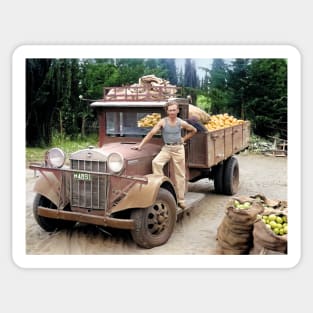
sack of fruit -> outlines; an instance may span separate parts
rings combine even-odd
[[[189,111],[188,118],[195,117],[197,117],[199,121],[203,123],[204,124],[208,123],[210,119],[210,115],[198,107],[194,105],[190,104],[189,105]]]
[[[252,202],[250,198],[244,197],[237,197],[232,199],[227,206],[225,213],[225,216],[217,230],[217,250],[218,254],[248,254],[253,244],[253,225],[256,219],[257,215],[261,213],[264,208],[257,203]]]
[[[288,232],[288,217],[286,211],[271,210],[273,211],[265,211],[257,220],[254,224],[253,229],[253,248],[251,249],[250,254],[287,254]]]
[[[275,209],[276,210],[287,210],[288,205],[287,201],[281,200],[276,200],[270,199],[265,196],[262,194],[258,194],[250,197],[256,200],[254,201],[261,203],[264,208],[266,211]]]
[[[243,196],[239,196],[237,197],[233,197],[233,200],[232,200],[228,203],[226,211],[226,215],[235,223],[238,223],[242,225],[253,225],[256,219],[257,215],[262,213],[264,210],[263,206],[249,197]]]
[[[228,218],[230,217],[225,216],[217,231],[217,248],[218,254],[247,254],[251,247],[253,242],[252,237],[252,228],[249,224],[245,227],[242,227],[242,225],[234,223]]]

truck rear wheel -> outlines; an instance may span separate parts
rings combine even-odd
[[[225,164],[221,163],[217,165],[216,165],[214,169],[214,188],[216,193],[221,194],[223,193],[224,187],[224,165]]]
[[[176,221],[176,203],[172,194],[167,190],[161,188],[158,195],[155,203],[151,206],[147,208],[140,208],[132,210],[131,215],[131,219],[133,219],[135,223],[135,229],[130,231],[133,239],[137,245],[147,249],[159,246],[167,242],[173,231]]]
[[[36,221],[40,227],[46,231],[51,232],[56,230],[57,229],[68,228],[72,227],[77,223],[74,221],[70,221],[57,219],[49,218],[38,215],[38,208],[39,206],[47,208],[56,209],[57,209],[56,205],[51,202],[51,201],[42,195],[38,193],[35,197],[33,204],[33,214]]]
[[[223,193],[227,195],[233,195],[237,193],[239,186],[239,167],[238,160],[234,157],[230,157],[225,161],[224,166],[224,179]]]

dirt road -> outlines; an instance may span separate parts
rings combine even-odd
[[[151,249],[142,249],[133,242],[128,232],[116,230],[110,231],[90,225],[77,224],[74,229],[58,231],[54,233],[45,232],[35,222],[32,212],[32,204],[35,194],[31,191],[36,178],[31,170],[27,170],[26,237],[26,253],[36,255],[41,254],[50,255],[63,254],[110,255],[127,254],[171,255],[194,254],[200,255],[215,254],[216,238],[216,231],[224,216],[225,205],[231,198],[230,196],[218,195],[214,193],[213,182],[206,179],[189,184],[189,191],[206,193],[206,195],[193,210],[183,216],[176,224],[174,232],[168,242],[162,246]],[[247,152],[237,156],[240,169],[240,185],[238,195],[250,195],[263,194],[270,199],[287,200],[287,158],[248,154]]]

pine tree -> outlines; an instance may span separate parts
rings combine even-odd
[[[211,109],[213,114],[222,113],[227,112],[228,102],[228,97],[229,99],[227,88],[227,68],[223,59],[214,59],[213,61],[211,70],[209,72],[210,75],[209,80],[209,95],[211,99]]]
[[[186,59],[185,62],[184,80],[185,92],[186,93],[191,96],[193,105],[194,104],[196,104],[197,94],[197,89],[199,85],[199,82],[196,71],[195,63],[194,61],[190,59]]]
[[[287,63],[285,59],[254,59],[249,67],[248,74],[249,85],[247,89],[248,98],[246,107],[247,117],[253,119],[253,127],[256,133],[261,136],[277,135],[285,139],[287,138]]]
[[[46,106],[46,102],[50,95],[50,91],[48,90],[49,82],[48,74],[51,68],[52,59],[27,59],[26,62],[26,144],[30,146],[37,146],[49,144],[51,137],[50,135],[51,129],[49,122],[51,119],[51,115],[54,107]]]
[[[229,101],[228,108],[229,108],[228,112],[233,115],[242,119],[246,118],[247,93],[247,89],[249,84],[248,75],[248,69],[250,61],[249,59],[236,59],[232,62],[228,72],[228,79]]]

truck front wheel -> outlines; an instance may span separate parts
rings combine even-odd
[[[237,193],[239,186],[239,166],[238,161],[235,157],[231,157],[225,161],[224,168],[224,182],[223,193],[227,195],[233,195]]]
[[[42,195],[38,193],[35,197],[33,204],[33,214],[35,219],[40,227],[46,231],[51,232],[56,230],[57,229],[68,228],[73,227],[76,223],[77,222],[50,218],[45,217],[38,215],[38,208],[39,206],[47,208],[56,209],[57,209],[55,205],[48,199]]]
[[[151,206],[147,208],[140,208],[132,210],[131,215],[131,219],[133,219],[135,223],[135,229],[130,231],[133,239],[137,245],[147,249],[159,246],[167,242],[173,231],[176,221],[176,203],[172,194],[167,190],[161,188],[158,195],[155,203]]]

